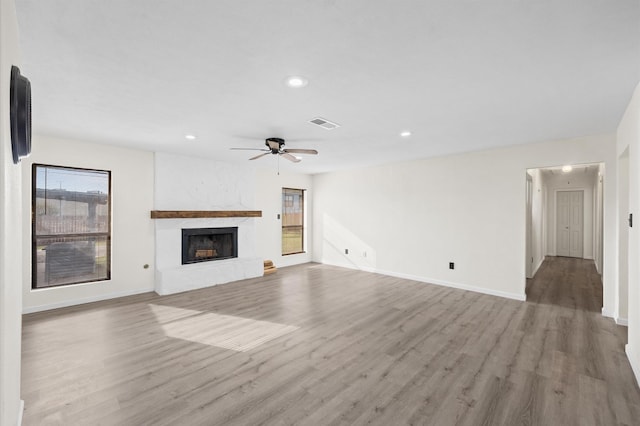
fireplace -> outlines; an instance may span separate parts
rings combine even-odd
[[[238,246],[237,227],[229,227],[225,228],[206,228],[182,229],[182,264],[187,264],[211,261],[234,258],[238,257]]]

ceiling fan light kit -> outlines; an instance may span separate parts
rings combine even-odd
[[[273,154],[278,154],[282,147],[285,143],[284,139],[272,137],[273,138],[267,138],[265,141],[265,145],[270,149]]]

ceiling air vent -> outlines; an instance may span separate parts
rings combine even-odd
[[[332,130],[336,128],[340,127],[340,125],[336,123],[327,120],[320,117],[318,117],[308,121],[311,123],[319,126],[327,130]]]

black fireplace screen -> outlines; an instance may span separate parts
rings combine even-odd
[[[230,227],[226,228],[210,228],[182,229],[182,264],[186,264],[227,259],[237,257],[237,227]]]

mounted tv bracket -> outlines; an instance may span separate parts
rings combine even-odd
[[[11,143],[13,159],[14,164],[18,164],[22,158],[27,157],[31,152],[31,85],[29,80],[25,77],[21,75],[18,67],[12,66],[11,70],[10,91],[10,115]]]

